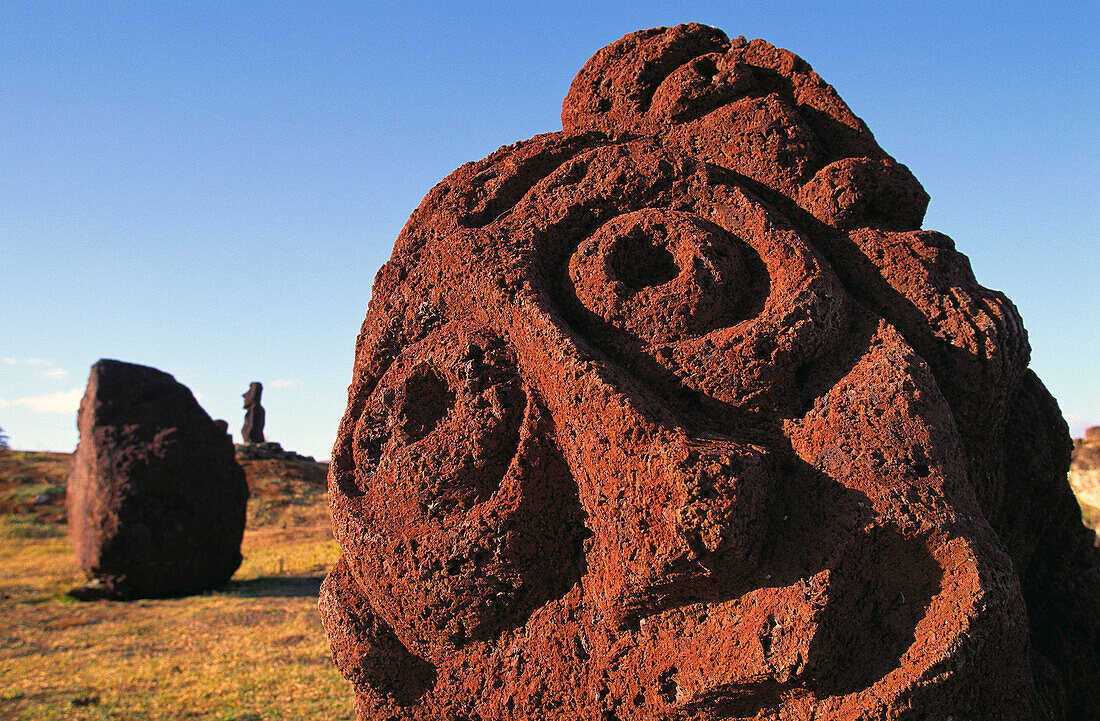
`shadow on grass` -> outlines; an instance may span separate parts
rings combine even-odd
[[[317,597],[324,575],[314,576],[266,576],[249,580],[231,581],[220,590],[225,593],[241,597],[253,598],[268,597]]]

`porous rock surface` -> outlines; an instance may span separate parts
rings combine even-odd
[[[227,582],[241,563],[240,546],[243,534],[248,493],[243,469],[235,460],[232,439],[197,403],[190,390],[168,374],[154,368],[111,360],[99,360],[92,368],[78,414],[79,442],[74,456],[67,489],[68,525],[79,564],[93,584],[73,594],[79,597],[105,596],[122,599],[190,594],[215,587]]]
[[[684,25],[636,32],[597,52],[576,77],[562,107],[563,130],[505,147],[443,179],[412,215],[375,282],[330,471],[331,511],[343,554],[323,586],[320,607],[338,667],[354,684],[358,719],[1000,719],[1095,718],[1100,587],[1096,559],[1066,481],[1071,441],[1054,401],[1027,367],[1030,348],[1016,309],[1002,294],[981,287],[949,237],[919,228],[928,197],[910,172],[880,149],[868,129],[803,59],[760,40],[731,40],[713,27]]]

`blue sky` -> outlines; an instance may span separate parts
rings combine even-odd
[[[76,445],[75,410],[90,364],[105,356],[160,367],[191,388],[209,413],[241,428],[240,396],[254,379],[264,382],[268,436],[297,451],[327,458],[346,399],[355,337],[366,309],[372,280],[411,210],[434,184],[463,162],[481,158],[501,145],[560,128],[560,105],[574,74],[594,51],[633,30],[694,20],[791,49],[810,62],[868,124],[886,151],[911,168],[932,197],[924,227],[944,231],[970,258],[980,283],[1005,291],[1020,309],[1030,334],[1035,369],[1057,398],[1075,434],[1100,421],[1100,229],[1098,83],[1100,11],[1096,3],[663,2],[457,3],[27,3],[9,0],[0,10],[0,233],[0,422],[15,448],[70,450]]]

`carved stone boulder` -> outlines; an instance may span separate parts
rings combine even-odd
[[[353,378],[330,469],[330,503],[342,556],[323,586],[320,607],[338,667],[354,684],[358,719],[973,719],[1094,718],[1100,597],[1097,560],[1065,480],[1071,443],[1054,401],[1027,367],[1029,347],[1019,316],[1007,298],[980,285],[949,237],[920,228],[928,197],[909,171],[879,148],[869,130],[804,60],[761,41],[733,40],[709,26],[686,25],[635,32],[596,53],[576,77],[562,107],[563,130],[516,143],[455,171],[431,191],[412,215],[377,279],[356,349]]]

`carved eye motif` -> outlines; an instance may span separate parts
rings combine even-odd
[[[526,399],[509,353],[496,345],[487,351],[476,343],[461,343],[454,339],[429,337],[422,348],[414,347],[385,373],[365,403],[353,436],[357,486],[364,491],[372,485],[380,497],[403,498],[434,516],[465,510],[489,498],[497,488],[515,452]]]
[[[660,209],[645,209],[616,217],[580,243],[569,263],[568,274],[570,288],[582,310],[582,320],[591,332],[606,324],[646,343],[659,344],[702,335],[714,329],[733,325],[757,312],[768,292],[767,272],[753,250],[736,236],[715,224],[687,213]]]
[[[415,368],[403,382],[395,414],[401,428],[410,443],[419,441],[431,433],[440,423],[455,404],[455,395],[441,373],[428,363]]]
[[[514,351],[500,338],[487,332],[468,333],[452,325],[439,328],[398,356],[362,400],[350,447],[354,484],[338,502],[351,509],[358,529],[345,537],[358,548],[348,561],[381,619],[416,653],[437,653],[494,636],[521,623],[535,608],[571,589],[583,573],[583,540],[587,535],[576,482],[550,435],[551,425],[521,379]]]
[[[578,243],[562,276],[561,296],[570,322],[612,361],[687,413],[711,401],[719,402],[705,418],[727,417],[733,407],[755,414],[800,414],[801,396],[812,393],[817,384],[805,380],[814,370],[807,365],[823,354],[822,340],[844,336],[826,331],[848,321],[847,297],[835,277],[801,236],[748,195],[725,191],[709,210],[713,220],[683,211],[653,208],[634,211],[612,218]]]
[[[431,434],[455,407],[456,397],[444,374],[430,363],[421,363],[413,368],[408,375],[380,388],[365,408],[354,434],[355,453],[359,469],[369,474],[377,468],[386,445],[393,436],[405,444],[412,444],[422,440]]]
[[[648,229],[637,226],[630,228],[627,233],[613,242],[606,260],[611,277],[624,284],[624,294],[635,294],[649,287],[665,285],[680,276],[680,268],[668,247],[667,226],[657,223]]]

